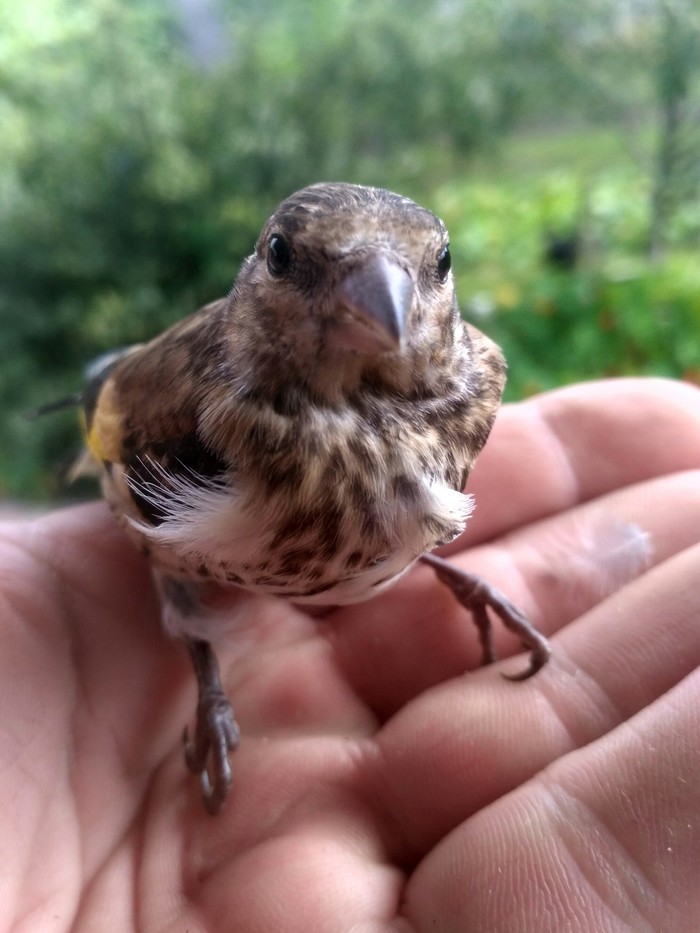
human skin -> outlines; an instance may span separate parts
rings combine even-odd
[[[452,559],[503,589],[552,639],[553,659],[531,680],[512,684],[499,675],[524,666],[512,637],[498,629],[495,640],[504,661],[482,669],[472,621],[428,567],[417,566],[389,591],[368,603],[336,609],[319,619],[276,599],[240,594],[228,611],[240,631],[218,646],[223,678],[242,730],[230,801],[215,819],[202,809],[197,783],[182,762],[182,733],[192,711],[195,687],[185,650],[163,633],[147,565],[99,503],[0,525],[0,928],[4,930],[309,932],[360,931],[687,931],[700,926],[700,741],[700,391],[662,380],[628,380],[575,386],[504,408],[470,481],[478,507],[465,535],[448,549]]]

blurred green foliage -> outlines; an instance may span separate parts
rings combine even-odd
[[[0,7],[0,407],[0,496],[40,499],[65,495],[61,471],[80,447],[74,412],[27,422],[22,413],[79,388],[84,364],[110,348],[148,337],[197,306],[226,292],[266,217],[280,198],[306,183],[331,178],[388,186],[409,195],[442,215],[451,231],[459,294],[467,316],[502,343],[510,360],[509,398],[578,378],[648,371],[700,380],[700,214],[697,131],[685,117],[697,103],[698,22],[692,3],[651,2],[508,0],[341,0],[333,4],[311,0],[138,0],[38,0]],[[546,257],[555,239],[575,245],[575,261],[564,268]],[[648,260],[650,239],[657,246],[655,262]]]
[[[525,181],[521,173],[517,178],[448,183],[434,190],[433,205],[452,231],[457,283],[466,316],[500,343],[510,364],[507,397],[512,399],[579,379],[626,375],[653,374],[681,378],[700,383],[700,267],[697,246],[700,241],[700,202],[696,201],[676,213],[666,235],[672,247],[661,261],[651,263],[645,251],[648,228],[648,177],[638,168],[597,167],[581,175],[551,168]],[[549,238],[574,239],[577,256],[575,268],[562,268],[542,260]],[[551,137],[541,138],[544,166]]]

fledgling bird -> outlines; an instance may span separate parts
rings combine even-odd
[[[214,814],[222,807],[231,785],[230,754],[240,735],[221,682],[200,599],[205,587],[214,582],[280,597],[301,604],[337,605],[366,600],[393,583],[418,559],[430,564],[472,614],[479,629],[484,663],[494,659],[487,606],[531,649],[530,665],[515,680],[535,673],[549,657],[548,641],[496,589],[429,552],[461,534],[473,504],[463,489],[470,470],[489,433],[500,402],[506,365],[497,346],[460,318],[451,273],[447,230],[437,217],[408,199],[382,189],[326,182],[306,188],[285,199],[267,221],[229,296],[204,307],[150,342],[111,354],[92,368],[83,400],[89,449],[102,466],[104,496],[129,535],[149,557],[160,592],[166,629],[185,639],[197,677],[199,696],[194,738],[185,738],[186,764],[200,777],[205,807]]]

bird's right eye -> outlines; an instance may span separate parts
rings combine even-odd
[[[292,256],[290,247],[285,238],[279,234],[275,234],[269,239],[267,254],[267,265],[269,270],[272,275],[278,277],[284,274],[290,268]]]
[[[438,256],[437,267],[439,282],[444,283],[447,279],[451,267],[451,257],[449,244],[446,244],[441,250]]]

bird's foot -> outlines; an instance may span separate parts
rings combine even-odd
[[[522,671],[513,675],[503,674],[506,679],[518,681],[527,679],[541,669],[548,660],[551,652],[548,639],[539,632],[519,609],[502,593],[481,577],[458,568],[446,560],[433,554],[425,554],[420,559],[433,568],[439,580],[450,588],[458,601],[471,612],[478,629],[482,653],[482,664],[489,664],[497,659],[493,643],[492,625],[487,612],[488,607],[500,618],[505,626],[516,635],[530,652],[530,664]]]
[[[224,804],[232,784],[232,773],[229,755],[239,743],[239,729],[234,716],[232,707],[221,685],[218,666],[214,653],[208,642],[189,638],[187,643],[197,677],[199,692],[194,740],[190,738],[186,729],[184,734],[185,760],[190,771],[199,775],[204,806],[210,814],[217,814]]]

